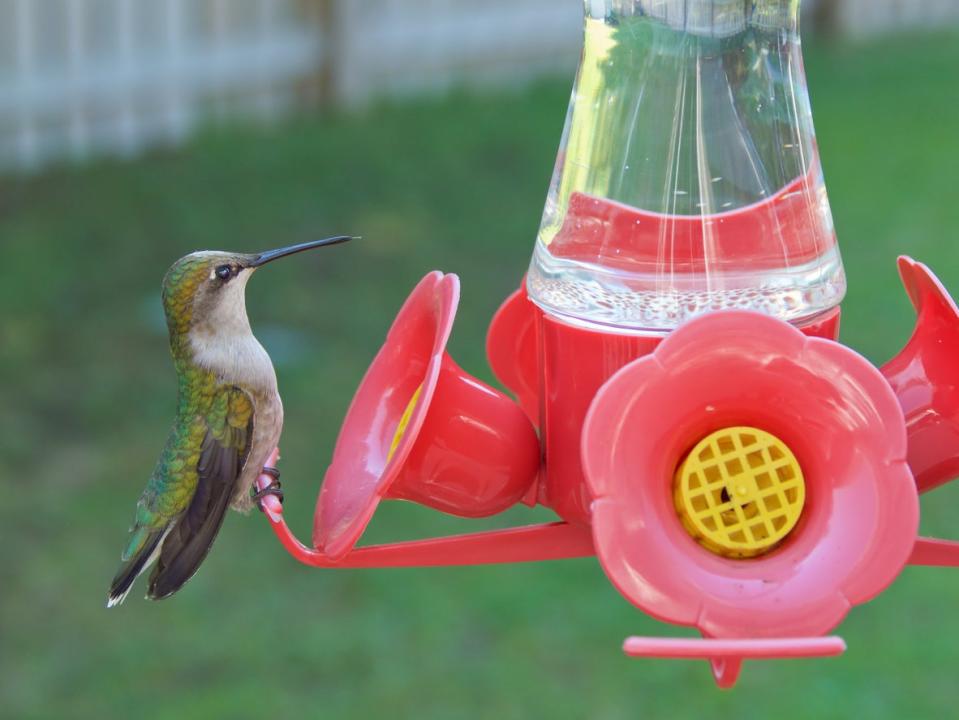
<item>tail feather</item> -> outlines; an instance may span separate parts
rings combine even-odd
[[[159,553],[164,538],[170,530],[157,531],[149,534],[136,552],[125,558],[111,584],[106,607],[111,608],[119,605],[125,600],[138,576],[153,563]]]
[[[158,561],[151,575],[147,597],[152,600],[164,599],[177,592],[195,574],[207,555],[223,523],[231,496],[228,492],[224,492],[208,510],[208,513],[198,525],[188,522],[188,518],[184,518],[170,534],[163,544]]]
[[[236,482],[241,470],[241,458],[236,448],[223,446],[209,433],[204,441],[198,466],[199,482],[189,507],[164,542],[155,568],[151,576],[147,598],[156,600],[166,598],[178,591],[195,573],[207,555],[222,525],[230,502],[235,492]],[[253,431],[251,424],[247,432]]]

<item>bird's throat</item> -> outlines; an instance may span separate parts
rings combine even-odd
[[[245,389],[266,392],[276,392],[276,376],[268,354],[251,332],[243,334],[195,334],[191,332],[190,347],[193,363],[200,368],[213,372],[221,382],[231,383]]]

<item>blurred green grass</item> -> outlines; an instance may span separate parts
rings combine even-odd
[[[852,614],[840,631],[851,647],[843,659],[747,665],[738,690],[716,691],[704,663],[630,661],[618,649],[626,634],[674,634],[643,615],[615,593],[594,560],[528,566],[412,571],[310,571],[287,558],[260,517],[230,517],[203,571],[173,601],[151,604],[133,597],[119,611],[107,612],[102,603],[134,505],[172,418],[174,387],[158,300],[159,280],[174,258],[196,248],[260,249],[341,231],[365,236],[362,242],[275,265],[250,284],[249,304],[252,323],[276,361],[287,410],[283,464],[290,524],[307,537],[316,492],[348,399],[410,287],[432,267],[461,274],[464,295],[451,350],[463,365],[490,381],[482,351],[486,324],[501,299],[516,286],[528,262],[568,98],[566,79],[519,92],[453,96],[377,107],[363,114],[293,121],[271,130],[235,129],[208,133],[186,148],[129,164],[105,162],[25,180],[0,179],[0,464],[4,501],[0,508],[0,717],[276,717],[579,718],[750,716],[842,718],[950,717],[959,698],[952,670],[959,656],[959,576],[946,570],[908,569],[886,594]],[[823,160],[850,280],[843,339],[878,363],[894,354],[912,330],[912,312],[895,274],[894,256],[906,252],[932,264],[947,285],[959,291],[958,87],[959,36],[946,33],[806,50]],[[376,540],[422,536],[475,526],[395,503],[381,509],[369,536]],[[948,487],[924,499],[924,531],[953,537],[959,494]],[[515,511],[493,525],[542,518],[546,512]]]

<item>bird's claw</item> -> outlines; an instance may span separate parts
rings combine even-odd
[[[262,500],[268,496],[274,496],[282,503],[284,498],[284,494],[279,480],[280,476],[280,471],[274,467],[264,467],[261,474],[269,476],[272,480],[269,485],[256,492],[251,492],[251,500],[255,503],[261,512],[265,512]]]
[[[268,466],[264,466],[261,471],[261,473],[269,476],[274,479],[278,483],[280,476],[280,471],[276,467]]]

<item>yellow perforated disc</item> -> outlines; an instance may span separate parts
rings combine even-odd
[[[805,501],[805,484],[801,468],[790,448],[778,438],[764,431],[748,427],[732,427],[715,432],[704,439],[692,450],[676,472],[674,490],[675,507],[687,531],[702,545],[718,555],[733,558],[757,557],[775,548],[794,528],[800,517]]]
[[[391,461],[395,453],[399,446],[418,403],[422,390],[421,384],[414,393],[403,413],[393,437],[387,458],[387,464]]]

